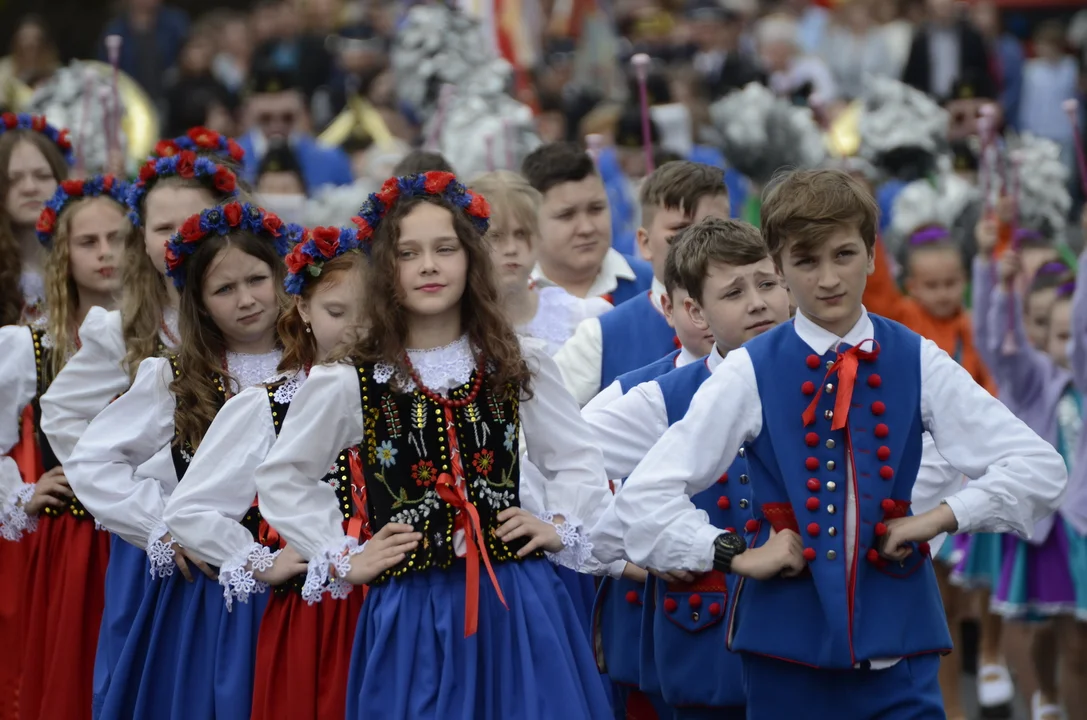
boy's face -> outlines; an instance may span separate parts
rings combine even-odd
[[[1052,319],[1051,315],[1056,298],[1056,288],[1043,288],[1027,295],[1024,310],[1024,316],[1025,332],[1033,348],[1042,351],[1046,351]]]
[[[842,227],[835,230],[821,244],[804,252],[797,250],[794,242],[787,240],[781,254],[780,262],[785,283],[792,293],[798,309],[819,326],[840,337],[848,333],[856,323],[860,316],[867,275],[874,270],[874,257],[866,247],[858,229],[854,227]]]
[[[739,266],[716,262],[710,264],[704,281],[701,302],[689,297],[685,305],[691,320],[697,327],[708,329],[722,354],[738,348],[745,342],[789,319],[790,307],[789,295],[770,256],[755,263]]]
[[[1068,347],[1071,337],[1072,330],[1071,326],[1072,308],[1071,297],[1067,296],[1055,301],[1052,307],[1050,326],[1047,341],[1047,353],[1058,366],[1065,368],[1069,367]]]
[[[598,272],[611,243],[611,221],[606,192],[600,177],[594,174],[579,181],[562,183],[545,192],[539,215],[540,235],[539,256],[546,269],[557,268],[562,275],[581,276]]]
[[[916,250],[911,253],[908,264],[908,276],[905,284],[910,296],[932,316],[939,319],[951,318],[962,310],[966,279],[959,251],[953,247],[941,247],[937,248]]]
[[[686,309],[687,304],[691,302],[690,297],[686,291],[677,287],[670,295],[662,295],[661,302],[668,324],[673,327],[682,346],[696,357],[702,357],[708,354],[714,345],[714,336],[707,327],[696,324]]]
[[[678,233],[690,225],[695,224],[708,217],[728,220],[730,211],[728,194],[701,197],[692,215],[678,208],[656,207],[654,215],[649,227],[639,227],[636,238],[641,256],[652,265],[655,279],[663,280],[667,254],[673,238]]]

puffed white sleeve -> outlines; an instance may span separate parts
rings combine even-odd
[[[526,361],[533,373],[532,397],[521,403],[521,417],[526,439],[528,458],[544,478],[540,489],[542,505],[551,516],[561,515],[565,520],[557,526],[565,549],[554,555],[552,561],[574,569],[584,569],[591,561],[591,547],[586,532],[599,518],[611,496],[600,450],[593,443],[592,431],[581,416],[576,402],[564,386],[555,362],[536,344],[523,341],[522,346]]]
[[[222,586],[228,611],[234,599],[246,603],[251,593],[267,591],[267,586],[254,578],[253,571],[270,569],[278,552],[260,544],[240,522],[256,499],[255,471],[266,458],[276,439],[267,388],[254,385],[230,399],[220,410],[204,437],[186,472],[185,478],[170,497],[164,512],[164,520],[173,537],[179,544],[202,560],[219,568],[219,581]]]
[[[921,347],[921,408],[923,425],[931,434],[938,452],[953,467],[972,479],[962,489],[944,500],[954,513],[958,524],[956,533],[977,532],[1014,532],[1025,538],[1030,538],[1035,523],[1046,515],[1056,511],[1067,487],[1066,466],[1060,454],[1007,409],[1005,405],[976,383],[967,371],[930,340],[923,339]]]
[[[112,401],[129,388],[130,378],[124,367],[125,347],[123,339],[120,313],[95,306],[88,313],[79,331],[82,346],[54,379],[41,399],[41,427],[58,459],[64,465],[90,422]]]
[[[148,358],[141,363],[131,388],[99,413],[87,428],[64,467],[66,476],[75,494],[99,523],[131,544],[148,549],[155,574],[169,574],[173,566],[171,548],[167,557],[155,553],[159,538],[167,532],[162,517],[166,498],[178,484],[173,463],[162,462],[143,466],[156,455],[168,454],[174,437],[175,400],[169,388],[173,375],[169,360],[162,358]]]
[[[36,526],[36,518],[28,516],[21,507],[33,496],[34,486],[30,483],[24,483],[19,467],[10,454],[20,441],[24,409],[32,402],[37,390],[37,369],[32,335],[28,327],[11,325],[0,327],[0,538],[11,541],[19,540],[25,532],[32,532]]]
[[[579,407],[587,404],[600,390],[603,354],[602,345],[602,328],[598,318],[588,318],[579,323],[574,333],[555,354],[554,358],[566,388],[575,399]]]
[[[911,503],[914,514],[919,515],[938,507],[940,503],[962,488],[966,479],[964,475],[953,467],[940,455],[930,434],[926,432],[922,437],[922,450],[920,464],[912,492]],[[929,542],[933,556],[937,555],[947,535],[941,534]]]
[[[363,546],[345,535],[335,490],[322,480],[342,450],[360,443],[364,436],[359,380],[356,369],[349,365],[338,364],[314,367],[307,381],[295,394],[277,441],[254,475],[262,516],[310,565],[302,593],[307,602],[316,602],[327,591],[335,593],[349,569],[349,555],[359,552]],[[338,578],[330,575],[330,567]]]

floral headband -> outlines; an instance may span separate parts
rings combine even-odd
[[[190,151],[184,150],[174,156],[151,159],[141,167],[137,181],[130,189],[127,202],[130,220],[134,226],[140,226],[139,209],[149,190],[149,186],[157,179],[174,176],[188,179],[196,178],[202,181],[208,188],[221,193],[235,194],[237,186],[237,179],[234,173],[227,168],[205,157],[199,157]]]
[[[33,131],[43,135],[53,142],[61,152],[65,160],[70,166],[73,162],[73,149],[67,128],[59,130],[47,123],[45,116],[22,113],[18,114],[7,112],[0,114],[0,134],[12,130],[24,129]]]
[[[352,219],[359,230],[359,240],[366,243],[367,250],[380,223],[398,199],[430,195],[440,197],[454,206],[463,210],[481,235],[485,234],[489,225],[490,206],[482,196],[468,189],[456,179],[454,173],[432,171],[424,173],[387,179],[379,192],[371,194],[361,207],[358,216]]]
[[[60,183],[51,199],[47,201],[37,223],[36,230],[39,241],[48,248],[51,244],[57,227],[58,218],[68,204],[74,200],[91,197],[109,197],[123,207],[125,207],[129,187],[127,183],[117,179],[112,175],[97,175],[81,180],[65,180]]]
[[[304,231],[300,226],[284,224],[277,216],[256,205],[236,202],[210,208],[188,218],[166,244],[166,274],[171,278],[178,289],[183,289],[185,281],[185,263],[202,241],[213,236],[224,236],[237,231],[252,233],[263,239],[273,242],[278,255],[283,258],[289,250],[291,239],[301,237]]]
[[[317,227],[306,231],[303,238],[285,258],[288,273],[285,280],[286,291],[292,295],[300,296],[308,278],[316,278],[320,276],[323,268],[327,262],[347,253],[361,249],[359,231],[351,228],[325,227]]]
[[[245,151],[236,141],[224,135],[201,126],[197,126],[189,129],[186,134],[172,139],[161,140],[155,145],[154,154],[159,157],[172,157],[184,151],[196,152],[204,150],[229,158],[236,162],[240,162],[244,159]]]

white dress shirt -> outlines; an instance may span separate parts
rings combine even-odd
[[[624,255],[613,248],[609,248],[605,256],[600,269],[593,283],[586,294],[586,298],[600,297],[614,292],[618,287],[619,280],[635,281],[637,276]],[[531,276],[539,287],[558,286],[558,284],[546,277],[541,267],[537,265],[534,269]]]
[[[37,392],[37,369],[31,329],[25,326],[10,325],[0,327],[0,433],[0,538],[13,541],[19,539],[24,531],[32,531],[36,523],[23,512],[20,506],[33,495],[33,484],[24,483],[18,466],[10,454],[21,439],[22,417],[23,411],[33,400]]]
[[[603,389],[588,402],[582,409],[583,415],[592,410],[603,408],[624,395],[621,384],[618,379]],[[683,367],[702,358],[694,355],[688,348],[682,347],[673,360],[674,369]]]

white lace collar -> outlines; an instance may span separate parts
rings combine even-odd
[[[286,377],[288,378],[278,386],[273,395],[273,400],[279,404],[290,404],[297,391],[301,388],[308,376],[304,370],[298,370],[294,374],[287,377],[287,374],[281,375],[275,379],[275,383]]]
[[[247,388],[261,383],[274,376],[281,357],[281,350],[277,349],[269,353],[259,354],[227,353],[227,367],[234,380],[231,385],[231,393],[236,394]]]
[[[439,393],[443,393],[467,383],[476,368],[477,360],[466,335],[451,343],[437,348],[422,350],[408,349],[408,354],[416,373],[427,388]],[[395,384],[401,391],[412,392],[417,388],[411,377],[387,363],[376,363],[374,371],[374,380],[379,383],[388,383],[395,373]]]

